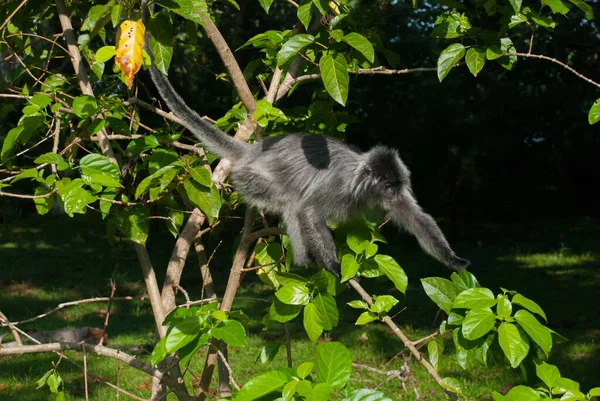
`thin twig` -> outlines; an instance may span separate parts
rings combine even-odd
[[[237,391],[240,391],[240,388],[235,381],[233,377],[233,373],[231,368],[227,361],[227,360],[224,355],[220,350],[216,351],[222,362],[226,368],[229,374],[229,382],[234,386]]]
[[[7,18],[0,27],[0,30],[2,30],[9,22],[16,13],[26,4],[28,0],[23,0]]]
[[[533,58],[546,60],[556,64],[567,70],[575,75],[581,79],[595,86],[600,88],[600,83],[593,80],[580,73],[571,67],[557,59],[543,55],[524,53],[515,52],[511,53],[506,53],[507,56],[514,56],[528,58]]]
[[[0,191],[0,196],[4,196],[9,197],[24,199],[40,199],[47,198],[55,194],[58,190],[56,188],[51,191],[45,194],[41,195],[28,195],[12,193],[8,192]]]
[[[83,363],[84,379],[84,383],[85,401],[89,401],[88,382],[87,360],[87,357],[85,343],[82,342],[81,345],[83,356]]]
[[[6,316],[0,310],[0,323],[4,326],[8,326],[12,334],[15,341],[19,346],[23,345],[22,341],[18,332],[13,323],[10,322]]]
[[[58,311],[66,307],[75,306],[88,303],[101,302],[105,302],[110,300],[112,298],[106,297],[98,297],[94,298],[84,299],[81,300],[62,303],[57,306],[49,311],[31,318],[23,320],[17,322],[13,322],[14,325],[20,325],[34,321],[48,316],[53,313]],[[143,301],[146,299],[144,297],[140,298],[134,298],[130,296],[123,297],[117,297],[113,298],[113,301],[127,301],[138,300]],[[6,326],[3,323],[2,326]]]

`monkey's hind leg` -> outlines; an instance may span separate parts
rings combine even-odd
[[[315,261],[337,277],[341,277],[340,263],[337,257],[337,252],[333,238],[328,226],[314,210],[307,210],[302,221],[302,226],[305,243],[309,253],[312,255]]]
[[[301,223],[299,213],[290,212],[282,216],[284,225],[291,243],[294,255],[294,264],[299,265],[307,264],[312,262],[309,255],[303,236],[302,230],[303,228]]]

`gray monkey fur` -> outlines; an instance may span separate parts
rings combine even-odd
[[[340,269],[336,248],[326,221],[343,221],[366,210],[377,208],[383,209],[394,224],[405,228],[415,236],[423,249],[431,255],[454,270],[466,269],[470,262],[455,255],[434,219],[423,211],[411,194],[409,171],[395,150],[380,145],[364,153],[359,152],[345,144],[330,137],[301,133],[266,138],[252,145],[235,140],[204,120],[186,104],[174,89],[165,75],[153,65],[150,69],[151,77],[161,96],[171,110],[198,139],[212,152],[233,162],[231,174],[232,183],[247,203],[261,210],[281,216],[290,239],[296,264],[317,263],[339,277]]]

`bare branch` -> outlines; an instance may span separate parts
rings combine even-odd
[[[0,196],[4,196],[9,197],[24,199],[38,199],[47,198],[53,195],[58,191],[57,189],[53,189],[53,190],[47,193],[48,194],[38,195],[27,195],[12,193],[1,191],[0,192]]]
[[[81,300],[62,303],[56,307],[49,311],[31,318],[23,320],[17,322],[13,322],[14,325],[20,325],[34,321],[48,316],[66,307],[74,306],[88,303],[101,302],[108,302],[111,298],[107,297],[97,297],[95,298],[83,299]],[[137,300],[144,301],[144,298],[135,298],[128,296],[122,297],[116,297],[111,299],[114,301],[126,301]]]
[[[23,344],[19,334],[15,327],[13,323],[11,323],[5,315],[0,311],[0,323],[4,326],[8,326],[13,336],[15,341],[18,346],[22,346]]]
[[[221,360],[223,364],[227,370],[229,374],[229,380],[230,382],[234,387],[237,391],[240,391],[240,388],[235,381],[233,377],[233,373],[231,368],[227,361],[227,360],[224,355],[220,350],[217,350],[217,353]]]
[[[0,26],[0,30],[2,30],[10,21],[15,14],[26,4],[28,0],[23,0],[11,13],[4,22]]]
[[[172,383],[172,379],[158,370],[128,354],[116,349],[109,348],[104,346],[84,343],[66,342],[53,343],[30,345],[8,348],[0,348],[0,355],[14,355],[21,354],[42,353],[71,350],[76,351],[81,351],[84,346],[86,351],[96,355],[103,356],[118,360],[151,376],[156,377],[168,383]]]
[[[600,88],[600,83],[593,80],[578,72],[578,71],[564,63],[555,58],[549,57],[544,55],[525,53],[514,52],[512,53],[506,53],[507,56],[515,56],[519,57],[540,59],[544,60],[549,61],[558,65],[567,70],[575,75],[579,78],[595,86]]]

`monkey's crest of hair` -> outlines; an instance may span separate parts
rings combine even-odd
[[[184,102],[167,79],[153,64],[150,69],[151,77],[165,102],[189,130],[214,153],[233,161],[231,176],[233,185],[247,202],[261,210],[279,215],[287,231],[293,249],[295,264],[316,263],[322,265],[335,275],[340,276],[340,266],[334,241],[326,222],[330,220],[343,220],[372,208],[382,208],[395,224],[406,228],[416,236],[423,249],[452,269],[465,269],[469,262],[456,256],[433,218],[422,211],[410,191],[410,173],[395,150],[379,145],[364,154],[341,142],[325,136],[300,133],[267,138],[252,145],[235,140],[204,120]]]

